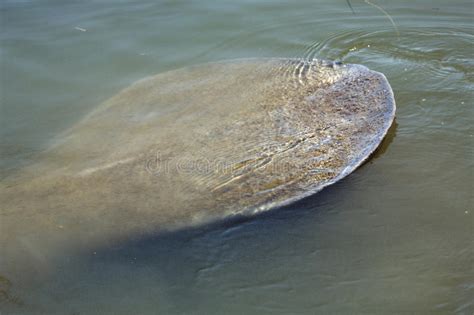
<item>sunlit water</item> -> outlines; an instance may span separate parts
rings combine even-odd
[[[202,62],[245,57],[317,57],[363,64],[386,75],[392,86],[397,100],[397,119],[385,141],[372,159],[343,181],[299,203],[246,220],[225,222],[91,249],[89,253],[66,253],[53,263],[41,255],[41,249],[31,249],[33,259],[38,261],[36,270],[18,270],[13,274],[0,274],[0,314],[329,314],[438,313],[473,314],[474,308],[473,109],[474,37],[472,1],[370,2],[383,8],[395,22],[395,28],[387,16],[374,6],[361,1],[351,1],[355,15],[345,1],[23,1],[6,0],[0,4],[1,35],[1,173],[3,177],[32,162],[36,153],[47,147],[51,140],[120,89],[145,76]]]

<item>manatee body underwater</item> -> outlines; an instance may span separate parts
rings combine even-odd
[[[360,65],[344,64],[315,60],[276,59],[246,59],[199,65],[163,73],[137,82],[106,101],[81,121],[54,140],[53,145],[37,156],[34,163],[2,179],[0,183],[1,224],[0,243],[3,254],[0,273],[6,274],[21,261],[47,259],[67,248],[87,249],[142,235],[208,222],[233,215],[247,215],[288,204],[316,192],[350,174],[377,148],[394,119],[395,105],[392,90],[384,75]]]

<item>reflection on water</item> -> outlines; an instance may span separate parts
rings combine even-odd
[[[163,71],[201,62],[244,57],[320,57],[362,64],[386,74],[395,92],[397,104],[397,123],[373,158],[345,180],[297,204],[250,219],[237,220],[112,244],[82,253],[67,252],[51,263],[48,254],[25,244],[22,250],[30,252],[37,268],[6,274],[0,269],[0,310],[7,314],[169,314],[362,313],[448,313],[471,314],[474,308],[473,187],[472,128],[473,58],[473,4],[469,1],[418,1],[414,3],[375,2],[386,10],[397,25],[399,37],[385,14],[361,1],[351,1],[355,15],[344,1],[316,1],[274,2],[260,1],[140,2],[122,1],[118,3],[99,2],[9,1],[0,4],[2,22],[1,47],[2,77],[1,176],[25,165],[59,133],[73,124],[102,101],[137,79]],[[1,254],[0,267],[7,257]]]

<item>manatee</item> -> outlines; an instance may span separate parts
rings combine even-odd
[[[163,73],[138,81],[104,102],[71,128],[58,136],[50,147],[36,157],[34,163],[2,179],[0,188],[1,220],[0,244],[7,259],[2,260],[3,268],[31,258],[42,261],[66,248],[89,249],[157,232],[166,231],[238,215],[245,216],[289,204],[317,192],[347,176],[366,160],[382,141],[394,118],[395,104],[391,88],[384,75],[360,65],[317,60],[281,59],[244,59],[198,65]]]

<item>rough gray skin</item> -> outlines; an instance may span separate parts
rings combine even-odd
[[[37,162],[21,172],[2,181],[0,194],[1,214],[0,245],[9,258],[2,262],[3,266],[15,264],[15,259],[26,259],[31,256],[41,259],[65,248],[89,248],[151,232],[204,222],[234,214],[250,214],[290,203],[316,192],[349,174],[374,151],[386,133],[394,117],[395,105],[391,88],[383,75],[359,65],[340,65],[329,62],[274,59],[252,59],[202,65],[165,73],[139,81],[110,99],[59,138],[54,146],[40,155]]]

